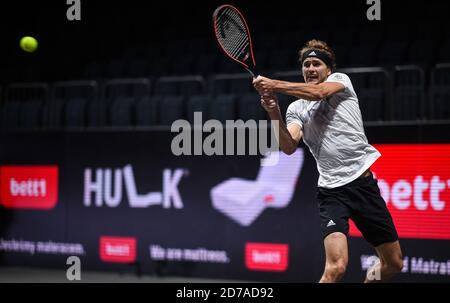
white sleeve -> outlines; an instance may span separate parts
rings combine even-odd
[[[301,102],[297,101],[290,104],[286,112],[286,126],[288,126],[292,123],[298,124],[302,129],[303,127],[303,123],[301,115]]]
[[[342,73],[334,73],[330,75],[325,82],[333,82],[342,84],[347,89],[351,89],[352,87],[351,81],[349,77],[346,74]]]

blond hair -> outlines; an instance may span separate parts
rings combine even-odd
[[[309,41],[308,41],[302,49],[298,52],[299,56],[299,62],[301,65],[302,61],[303,55],[307,52],[311,50],[319,50],[324,52],[328,55],[331,60],[332,65],[331,68],[333,71],[336,67],[336,57],[334,51],[328,45],[326,42],[319,40],[313,39]]]

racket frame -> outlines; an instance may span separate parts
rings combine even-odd
[[[213,22],[214,32],[216,40],[220,47],[220,48],[225,55],[242,66],[251,74],[253,78],[256,78],[258,74],[256,71],[256,63],[254,58],[253,47],[250,31],[248,27],[247,23],[243,15],[237,8],[229,4],[225,4],[220,6],[214,11],[213,16]],[[217,21],[216,23],[217,16],[222,9],[226,8],[227,7],[237,12],[241,18],[246,28],[246,32],[248,36],[249,41],[249,45],[250,51],[249,49],[250,56],[252,60],[253,66],[249,66],[249,65],[239,60],[234,58],[225,50],[217,37]]]

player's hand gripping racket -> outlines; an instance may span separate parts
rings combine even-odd
[[[220,47],[227,56],[242,66],[250,73],[253,78],[257,78],[256,66],[252,46],[251,36],[246,22],[242,14],[234,7],[230,5],[222,5],[215,10],[213,16],[213,24],[216,38]]]

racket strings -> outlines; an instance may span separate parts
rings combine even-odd
[[[245,24],[238,13],[232,9],[226,8],[222,12],[216,19],[217,26],[216,27],[216,35],[219,41],[222,46],[231,57],[238,59],[240,55],[242,55],[244,50],[248,47],[250,43]]]

